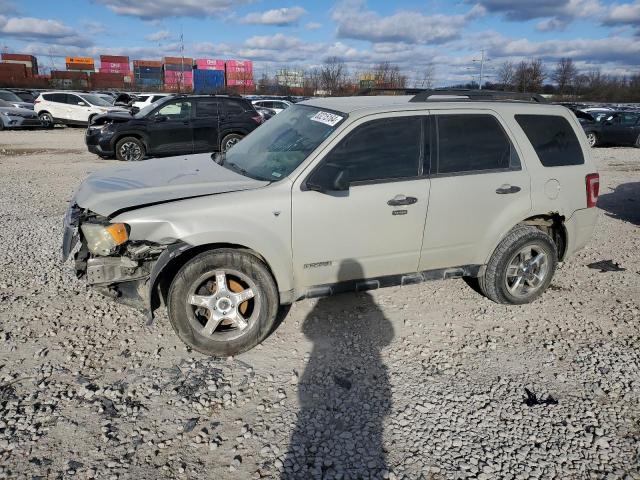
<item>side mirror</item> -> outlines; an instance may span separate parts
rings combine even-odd
[[[154,121],[158,123],[164,122],[168,120],[168,117],[164,115],[156,115]]]
[[[349,190],[350,186],[349,172],[342,167],[330,164],[323,164],[309,179],[306,183],[307,189],[324,193],[332,191],[343,192]]]
[[[77,101],[77,105],[82,106],[89,106],[84,102],[80,102],[82,101],[78,102]]]

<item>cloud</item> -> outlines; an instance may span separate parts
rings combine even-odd
[[[77,34],[74,29],[58,21],[53,20],[29,17],[7,17],[0,14],[0,36],[8,37],[12,37],[24,40],[49,40],[56,43],[64,45],[92,45],[90,40]]]
[[[82,24],[83,29],[90,35],[94,35],[106,32],[107,28],[103,23],[96,21],[83,21]]]
[[[244,4],[251,3],[252,0],[132,0],[92,0],[95,2],[106,6],[115,13],[120,15],[137,17],[144,20],[152,20],[171,17],[209,17],[221,15],[230,11],[235,7]]]
[[[247,14],[242,20],[242,23],[257,25],[286,26],[289,26],[297,24],[300,18],[307,13],[305,9],[298,6],[287,7],[269,10],[264,12],[255,12]]]
[[[305,29],[310,30],[317,30],[321,28],[322,28],[322,24],[317,22],[309,22],[305,24]]]
[[[560,31],[566,29],[568,22],[557,18],[551,18],[543,20],[536,25],[536,30],[543,32],[552,31]]]
[[[154,42],[159,42],[171,38],[171,32],[170,32],[166,30],[162,30],[145,36],[146,40]]]
[[[496,13],[503,14],[506,19],[513,21],[523,21],[541,18],[546,18],[551,17],[559,19],[569,20],[594,16],[602,12],[603,8],[599,0],[547,0],[527,1],[499,0],[466,0],[466,3],[477,4],[483,7],[489,13]]]
[[[11,14],[17,14],[18,10],[13,1],[7,0],[0,0],[0,12],[1,12],[6,15]]]
[[[636,0],[635,2],[627,4],[615,4],[610,7],[602,22],[604,25],[611,26],[630,26],[635,27],[637,35],[640,35],[640,0]]]
[[[465,15],[455,15],[451,16],[439,14],[427,16],[415,11],[401,11],[389,16],[381,16],[377,13],[367,9],[365,0],[345,0],[337,5],[332,12],[332,18],[338,25],[337,33],[339,38],[363,40],[374,42],[394,42],[403,41],[424,44],[429,43],[442,44],[459,37],[461,31],[466,24],[484,13],[484,9],[478,6],[474,7]]]

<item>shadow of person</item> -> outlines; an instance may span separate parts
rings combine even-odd
[[[640,182],[629,182],[631,183],[620,184],[609,192],[600,194],[597,203],[597,207],[607,212],[607,216],[632,223],[637,226],[640,226]]]
[[[321,299],[303,322],[302,331],[313,343],[310,359],[298,385],[300,407],[295,428],[290,440],[282,474],[282,479],[333,478],[360,478],[379,477],[383,471],[388,469],[383,444],[383,422],[391,407],[392,399],[389,377],[381,355],[381,349],[392,341],[394,334],[392,325],[368,293],[359,293]],[[351,261],[340,264],[339,281],[364,278],[362,267],[356,262]]]

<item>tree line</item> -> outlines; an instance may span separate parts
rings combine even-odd
[[[562,58],[552,66],[546,65],[539,57],[518,62],[506,61],[499,65],[495,72],[495,80],[484,82],[482,88],[530,93],[552,94],[560,100],[575,101],[623,102],[640,102],[640,73],[628,76],[621,76],[605,73],[598,68],[587,71],[579,71],[572,58]],[[325,60],[321,66],[304,71],[301,84],[296,89],[280,84],[265,72],[257,82],[259,93],[317,95],[351,95],[366,87],[360,79],[371,78],[372,86],[399,89],[410,87],[419,88],[434,88],[436,67],[431,64],[410,78],[396,65],[389,62],[382,62],[365,71],[349,70],[345,62],[337,57],[330,57]],[[479,88],[478,83],[454,85],[452,87]]]

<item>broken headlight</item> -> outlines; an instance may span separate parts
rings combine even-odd
[[[120,223],[106,225],[87,223],[81,225],[81,229],[87,244],[88,251],[96,255],[106,256],[110,254],[116,246],[123,244],[128,240],[128,232],[126,224]]]

